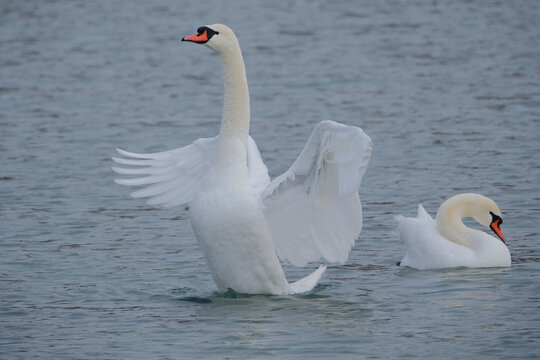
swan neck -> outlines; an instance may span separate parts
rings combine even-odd
[[[221,128],[219,134],[214,161],[216,169],[221,169],[221,175],[230,174],[238,178],[241,174],[247,175],[247,149],[250,119],[249,93],[244,63],[239,45],[237,43],[223,51],[220,55],[224,85],[224,101]]]
[[[245,137],[246,142],[249,131],[250,119],[249,91],[248,89],[246,73],[241,51],[239,45],[221,54],[222,69],[224,84],[224,103],[220,135],[227,136],[232,136],[237,135]]]
[[[466,226],[463,222],[462,219],[466,217],[472,216],[469,210],[459,202],[446,202],[441,205],[438,211],[436,219],[439,233],[447,239],[454,242],[468,247],[472,249],[475,245],[473,242],[474,237],[470,235],[475,231]]]

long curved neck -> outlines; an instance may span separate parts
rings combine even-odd
[[[220,54],[224,84],[224,102],[221,127],[216,152],[215,162],[220,165],[220,167],[237,173],[247,169],[246,165],[247,161],[247,145],[250,122],[250,114],[249,93],[244,63],[239,45],[237,45]]]
[[[239,46],[225,52],[220,56],[224,83],[224,102],[222,122],[220,135],[230,136],[231,135],[246,135],[246,139],[249,132],[250,118],[249,89],[248,88],[245,67]]]
[[[441,205],[437,213],[436,220],[439,233],[447,239],[456,243],[463,245],[472,249],[476,246],[473,241],[474,237],[469,235],[475,230],[469,228],[463,223],[462,219],[466,217],[474,217],[475,213],[475,204],[473,200],[469,200],[465,198],[456,198],[448,200]]]

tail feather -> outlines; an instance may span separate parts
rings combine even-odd
[[[300,294],[308,292],[312,290],[317,284],[325,271],[327,267],[326,265],[321,265],[314,272],[307,276],[290,284],[294,294]]]

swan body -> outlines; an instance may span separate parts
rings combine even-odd
[[[112,168],[118,174],[138,176],[134,178],[114,180],[120,185],[148,185],[132,193],[133,197],[148,197],[150,205],[176,206],[189,203],[191,226],[220,292],[232,289],[237,292],[256,294],[290,294],[310,291],[317,283],[327,266],[321,266],[311,274],[293,283],[287,281],[279,259],[285,260],[297,266],[304,266],[309,262],[323,258],[331,262],[345,262],[362,228],[362,212],[358,190],[370,157],[372,145],[369,137],[359,128],[324,120],[316,126],[299,157],[285,173],[271,181],[256,144],[249,134],[250,117],[249,98],[245,69],[239,44],[233,32],[224,25],[216,24],[199,28],[197,34],[181,39],[206,45],[220,56],[224,82],[224,106],[220,132],[216,137],[199,139],[184,147],[159,153],[138,154],[117,149],[123,157],[114,157],[114,161],[125,166]]]
[[[502,221],[499,208],[493,200],[478,194],[467,193],[454,196],[447,200],[440,206],[435,220],[425,211],[422,205],[418,205],[418,213],[416,218],[407,218],[400,215],[396,217],[399,235],[406,247],[405,255],[399,264],[418,269],[426,269],[460,267],[509,267],[511,263],[511,257],[500,228]],[[482,225],[491,227],[499,238],[494,237],[484,232],[466,227],[461,220],[466,217],[472,217]]]

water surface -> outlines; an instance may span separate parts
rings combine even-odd
[[[182,2],[178,1],[0,2],[0,210],[2,233],[0,237],[0,358],[104,359],[233,358],[536,358],[539,350],[539,292],[540,62],[540,4],[535,1],[495,2],[471,1],[436,2],[428,1],[298,1],[293,4],[228,1]],[[206,47],[177,43],[181,36],[193,33],[198,26],[218,22],[229,24],[237,33],[244,53],[252,102],[252,134],[273,177],[280,174],[294,161],[317,121],[330,119],[362,127],[374,140],[374,153],[361,190],[366,225],[346,265],[330,265],[319,286],[311,293],[300,297],[219,295],[198,248],[184,208],[156,209],[128,196],[129,190],[114,184],[110,158],[116,146],[141,153],[171,149],[218,133],[223,93],[218,60]],[[511,269],[459,269],[419,271],[394,266],[405,251],[394,229],[394,214],[414,215],[419,202],[433,215],[443,200],[460,192],[479,192],[496,200],[503,212],[505,233],[514,262]],[[318,266],[312,263],[307,270],[285,265],[288,278],[295,281]]]

